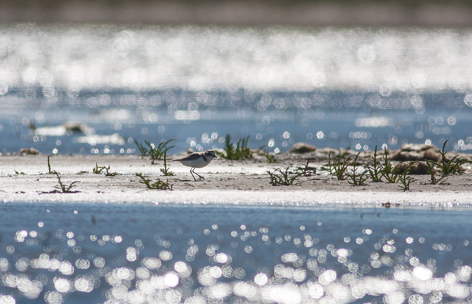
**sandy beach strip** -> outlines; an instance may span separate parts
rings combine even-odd
[[[195,170],[206,179],[194,181],[189,172],[189,168],[182,165],[178,162],[168,162],[170,171],[174,172],[175,176],[164,176],[160,169],[164,168],[163,161],[158,161],[152,166],[150,159],[134,155],[55,155],[50,157],[51,170],[59,172],[63,184],[67,186],[76,181],[69,193],[62,193],[56,189],[59,184],[56,174],[49,174],[48,155],[2,155],[0,159],[0,201],[7,203],[93,203],[146,204],[198,204],[280,206],[310,206],[314,205],[333,206],[404,207],[424,206],[436,208],[472,207],[472,170],[468,164],[464,173],[449,176],[441,183],[434,185],[429,182],[429,175],[413,175],[416,181],[412,183],[409,190],[403,191],[400,183],[376,182],[369,180],[363,186],[353,186],[346,180],[338,180],[320,167],[327,163],[323,161],[309,163],[310,167],[317,168],[316,173],[298,177],[292,186],[272,186],[268,172],[275,173],[273,168],[296,170],[306,165],[306,159],[298,155],[287,155],[278,163],[270,164],[262,157],[240,161],[231,161],[218,158],[206,167]],[[140,173],[153,183],[159,179],[172,185],[172,190],[149,190],[135,174]],[[109,172],[117,175],[107,176],[104,169],[99,175],[92,172],[96,166],[109,168]]]

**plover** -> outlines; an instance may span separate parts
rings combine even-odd
[[[204,179],[204,178],[195,172],[195,168],[202,168],[208,165],[216,156],[215,152],[212,150],[208,150],[204,152],[195,152],[183,158],[174,160],[172,161],[178,161],[182,163],[182,164],[191,168],[190,172],[195,181],[196,181],[196,179],[193,174],[194,172],[200,179]]]

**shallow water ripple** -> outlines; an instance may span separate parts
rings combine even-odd
[[[96,303],[362,303],[421,303],[468,302],[472,300],[470,289],[472,272],[469,240],[471,227],[464,220],[470,212],[417,210],[297,208],[257,208],[113,206],[86,206],[18,205],[13,207],[6,204],[0,207],[5,215],[2,224],[2,250],[0,254],[0,303],[82,303],[92,301]]]

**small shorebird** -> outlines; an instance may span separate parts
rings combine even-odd
[[[194,172],[200,179],[204,179],[204,178],[195,172],[195,168],[202,168],[208,165],[216,156],[215,152],[212,150],[208,150],[204,152],[195,152],[183,158],[174,160],[172,161],[178,161],[182,163],[182,164],[191,168],[190,172],[195,181],[196,181],[196,179],[193,174]]]

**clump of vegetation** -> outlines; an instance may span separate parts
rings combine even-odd
[[[398,179],[401,183],[402,185],[398,186],[404,191],[409,190],[410,188],[410,184],[416,181],[417,180],[413,178],[406,175],[409,173],[411,165],[411,163],[409,163],[404,169],[402,173],[397,176],[399,176]]]
[[[168,166],[167,165],[166,153],[164,153],[164,168],[161,168],[160,170],[164,175],[165,176],[174,176],[175,174],[174,172],[170,171]]]
[[[347,177],[347,172],[349,164],[350,159],[351,157],[350,156],[346,158],[346,154],[339,154],[332,162],[330,157],[331,153],[331,151],[328,156],[328,167],[331,174],[336,176],[338,180],[345,180]]]
[[[367,165],[365,171],[359,174],[358,162],[357,162],[360,152],[356,156],[353,162],[350,162],[350,156],[346,157],[349,147],[343,154],[340,150],[338,155],[334,158],[331,157],[331,151],[328,155],[328,165],[327,169],[331,174],[336,176],[338,180],[350,179],[348,182],[353,185],[364,185],[369,176],[374,182],[380,182],[384,176],[388,183],[393,183],[402,182],[402,190],[408,190],[411,183],[417,180],[407,176],[410,170],[411,163],[405,169],[400,165],[393,165],[390,160],[388,150],[384,148],[383,162],[379,159],[376,145],[372,161],[373,161],[371,165]],[[348,166],[354,166],[351,172],[348,171]],[[433,165],[429,164],[430,168]]]
[[[56,175],[58,180],[59,186],[55,186],[55,188],[59,190],[63,193],[73,193],[77,191],[71,191],[72,187],[74,187],[77,182],[78,184],[78,181],[75,181],[68,185],[64,184],[61,179],[59,173],[54,170],[53,173],[54,174]]]
[[[436,177],[437,172],[439,172],[436,169],[436,165],[437,163],[433,161],[427,160],[426,162],[428,169],[427,167],[427,171],[430,175],[430,183],[433,184],[438,184],[439,182],[447,177],[447,175],[442,175],[440,178]]]
[[[267,146],[265,144],[258,149],[256,150],[256,154],[265,156],[266,159],[268,163],[278,163],[278,161],[273,153],[271,154],[270,152],[262,150]],[[248,135],[247,140],[249,137]]]
[[[276,163],[278,162],[276,158],[275,159],[275,155],[268,153],[270,152],[265,152],[264,156],[265,156],[268,163]]]
[[[309,166],[309,160],[307,160],[306,164],[302,167],[297,167],[297,171],[300,171],[301,175],[306,176],[306,177],[311,176],[315,174],[316,174],[316,168],[314,167]]]
[[[140,173],[136,173],[136,177],[137,176],[141,178],[141,183],[145,184],[148,189],[165,190],[173,190],[173,185],[168,182],[168,179],[166,182],[162,181],[159,178],[156,182],[152,183],[151,180],[150,180],[146,178]]]
[[[466,163],[466,161],[458,159],[458,155],[454,156],[451,160],[448,161],[446,156],[447,152],[445,151],[445,147],[448,141],[447,139],[443,144],[442,149],[442,150],[438,152],[441,154],[441,161],[435,164],[439,167],[443,176],[447,176],[451,174],[454,174],[459,173],[459,170],[464,163]]]
[[[382,170],[382,175],[386,178],[387,182],[391,183],[395,183],[399,181],[400,168],[397,164],[396,166],[392,165],[389,158],[387,149],[384,149],[384,157],[383,155],[384,164]]]
[[[100,168],[96,162],[96,166],[97,167],[93,168],[93,173],[96,174],[101,174],[104,169],[106,171],[105,176],[115,176],[119,174],[115,172],[113,173],[111,173],[109,172],[110,168],[110,164],[108,167],[102,166]]]
[[[149,147],[147,148],[145,147],[141,144],[135,140],[135,144],[137,145],[138,149],[140,152],[142,157],[148,155],[152,158],[151,164],[155,164],[155,160],[161,160],[166,152],[175,146],[166,147],[172,141],[175,139],[171,139],[165,142],[161,142],[156,148],[155,144],[145,140],[145,144]]]
[[[284,172],[280,169],[274,169],[275,173],[268,171],[266,172],[269,174],[270,178],[270,184],[274,186],[283,185],[292,185],[295,181],[296,179],[300,177],[303,173],[295,173],[291,174],[289,171],[289,167],[287,167]]]
[[[445,148],[448,140],[443,143],[442,150],[437,151],[441,154],[441,158],[440,162],[428,160],[426,161],[427,167],[427,171],[430,175],[430,184],[437,184],[439,183],[448,176],[459,173],[462,165],[467,162],[464,160],[458,159],[458,155],[454,156],[451,160],[447,160]],[[435,175],[440,172],[442,176],[438,177]]]
[[[151,164],[154,164],[155,159],[156,160],[161,160],[163,156],[167,153],[167,151],[176,146],[167,147],[168,143],[175,140],[171,139],[165,142],[161,142],[156,148],[154,144],[153,144],[148,141],[144,141],[149,147],[148,153],[151,157],[152,159]]]
[[[326,166],[322,166],[321,169],[322,170],[330,172],[328,173],[332,175],[334,174],[333,164],[334,165],[332,160],[331,159],[331,154],[334,153],[330,151],[328,154],[328,161]]]
[[[358,165],[357,160],[360,153],[360,151],[356,156],[354,162],[352,163],[353,167],[353,169],[351,173],[346,173],[347,177],[349,177],[351,180],[347,182],[355,186],[364,185],[368,177],[366,175],[367,171],[365,169],[362,173],[358,173]]]
[[[328,160],[327,167],[322,167],[322,170],[325,170],[329,172],[329,174],[336,176],[338,180],[345,180],[347,177],[346,173],[348,168],[350,159],[352,157],[348,156],[347,156],[350,149],[350,147],[349,147],[344,151],[338,148],[338,155],[336,155],[333,159],[331,155],[335,153],[333,152],[329,152],[328,155]]]
[[[16,170],[14,170],[15,174],[20,175],[25,175],[25,173],[21,171],[22,172],[20,172]]]
[[[369,172],[370,178],[371,178],[373,182],[381,182],[382,180],[381,181],[383,171],[383,167],[380,164],[379,160],[377,156],[377,146],[375,146],[374,156],[372,157],[373,163],[372,165],[367,165],[367,171]]]
[[[135,139],[134,140],[134,141],[137,147],[140,152],[140,154],[143,160],[144,156],[148,155],[148,150],[140,143]]]
[[[240,139],[236,145],[236,148],[234,145],[231,141],[231,136],[227,133],[225,140],[225,145],[224,149],[225,153],[220,153],[222,152],[215,151],[218,155],[225,159],[232,160],[237,160],[249,158],[252,158],[252,154],[251,149],[247,147],[248,141],[250,136],[245,137],[247,138]]]
[[[405,191],[410,189],[410,185],[417,180],[408,175],[412,169],[412,164],[405,165],[405,163],[396,165],[392,164],[389,155],[388,150],[384,149],[382,159],[379,158],[376,145],[371,164],[366,166],[366,170],[362,174],[358,174],[357,161],[359,154],[355,158],[354,162],[350,162],[350,156],[346,157],[349,147],[343,153],[340,149],[337,156],[333,158],[331,151],[328,155],[328,165],[322,169],[329,171],[329,173],[336,176],[339,181],[350,177],[349,183],[355,185],[362,185],[366,179],[364,173],[367,171],[373,182],[381,182],[383,177],[390,183],[401,183],[400,187]],[[440,161],[434,161],[426,160],[427,167],[426,171],[430,174],[430,183],[435,184],[440,182],[449,175],[460,173],[461,166],[468,161],[460,159],[456,156],[450,159],[447,156],[445,149],[447,141],[445,141],[441,150],[437,151],[440,153]],[[348,171],[348,166],[355,166],[350,174]],[[440,173],[439,177],[436,175]]]
[[[104,169],[108,169],[107,168],[103,166],[104,167],[98,167],[98,165],[96,162],[96,166],[97,167],[93,168],[93,173],[96,174],[101,174],[101,173]]]

